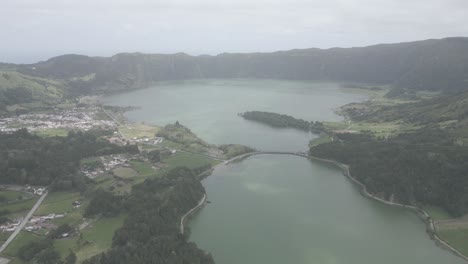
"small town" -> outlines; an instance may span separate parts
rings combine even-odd
[[[44,113],[23,114],[16,117],[11,117],[0,119],[0,132],[12,132],[24,128],[28,129],[28,131],[36,131],[50,129],[76,129],[86,131],[95,128],[102,128],[104,129],[115,128],[115,122],[108,120],[102,120],[96,117],[99,112],[100,114],[100,108],[95,106],[85,108],[83,107],[76,107],[70,110],[58,110],[51,113],[44,114]]]

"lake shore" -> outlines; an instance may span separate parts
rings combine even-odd
[[[449,244],[438,236],[433,220],[427,212],[419,207],[397,203],[385,200],[379,197],[368,192],[366,186],[351,175],[348,165],[341,163],[337,161],[333,160],[324,159],[312,156],[308,157],[313,160],[320,161],[333,164],[342,169],[344,175],[354,183],[360,187],[361,194],[366,197],[387,205],[399,207],[411,210],[416,213],[425,224],[426,226],[426,231],[432,240],[433,239],[436,243],[436,245],[451,252],[457,256],[467,261],[468,261],[468,257],[463,254],[454,248]]]

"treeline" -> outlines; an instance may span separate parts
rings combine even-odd
[[[65,137],[49,137],[45,138],[30,134],[26,129],[22,129],[10,134],[0,133],[0,183],[5,184],[26,184],[46,186],[50,185],[54,189],[84,188],[84,184],[85,178],[79,172],[80,160],[87,157],[105,155],[120,153],[138,153],[137,146],[120,146],[112,144],[105,140],[98,138],[108,132],[100,131],[78,132],[71,132]]]
[[[131,194],[124,198],[116,196],[112,197],[108,196],[103,199],[102,194],[95,197],[101,201],[95,203],[91,202],[90,206],[94,204],[104,208],[107,204],[120,204],[121,209],[128,213],[128,217],[124,223],[123,227],[116,231],[113,239],[112,248],[107,252],[96,256],[86,261],[86,264],[163,263],[170,264],[194,263],[195,264],[214,263],[212,257],[199,249],[194,243],[188,241],[188,236],[180,234],[179,223],[182,216],[197,204],[204,194],[204,189],[193,171],[186,168],[175,168],[167,173],[164,177],[151,179],[133,187]]]
[[[302,119],[298,119],[288,115],[269,112],[255,111],[249,111],[244,113],[240,114],[244,119],[255,121],[266,124],[276,127],[282,127],[286,128],[287,127],[294,128],[306,131],[310,131],[316,133],[320,133],[325,131],[325,129],[322,122],[306,121]]]
[[[347,134],[337,135],[335,141],[310,148],[310,154],[317,157],[335,160],[350,165],[351,175],[367,186],[368,191],[383,198],[407,204],[428,205],[438,205],[454,216],[461,216],[468,213],[468,148],[456,145],[444,130],[426,128],[413,133],[403,134],[387,140],[379,140],[366,135],[357,135]]]

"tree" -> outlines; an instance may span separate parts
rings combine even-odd
[[[51,247],[49,247],[41,252],[37,257],[37,259],[36,263],[41,264],[56,264],[60,262],[60,256],[58,252]]]
[[[160,151],[158,150],[153,150],[149,152],[148,153],[148,158],[153,162],[159,162],[160,160]]]
[[[65,259],[65,264],[75,264],[77,259],[76,255],[72,250],[71,252],[71,249],[69,254]]]

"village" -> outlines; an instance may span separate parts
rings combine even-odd
[[[55,219],[64,218],[66,213],[62,212],[63,213],[52,213],[45,215],[40,216],[36,215],[32,216],[26,224],[24,230],[31,232],[37,232],[40,230],[44,231],[41,233],[47,233],[51,230],[55,230],[58,226],[50,221]],[[46,191],[46,187],[41,187],[25,186],[22,188],[18,186],[2,186],[2,190],[9,189],[31,195],[29,199],[33,199],[35,197],[42,196]],[[7,232],[13,232],[20,226],[24,219],[23,215],[15,218],[4,223],[0,226],[0,230],[2,233]],[[75,209],[79,208],[81,205],[80,201],[76,200],[71,203],[72,208]],[[68,234],[65,234],[64,237],[68,236]]]
[[[56,110],[50,113],[43,113],[23,114],[16,117],[11,117],[0,119],[0,132],[13,132],[20,129],[25,128],[31,131],[36,131],[50,129],[64,129],[68,130],[75,129],[86,131],[95,128],[102,128],[104,129],[115,128],[115,123],[110,120],[104,120],[97,117],[102,109],[96,106],[90,107],[75,107],[69,110]]]

